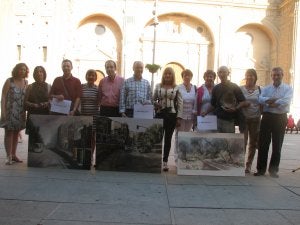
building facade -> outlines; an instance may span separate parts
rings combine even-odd
[[[270,69],[275,66],[281,66],[285,72],[284,81],[294,86],[294,96],[300,96],[300,81],[299,77],[300,69],[296,63],[299,59],[299,34],[298,24],[299,0],[293,0],[133,0],[1,0],[0,5],[1,14],[0,21],[0,55],[3,63],[0,69],[2,77],[9,77],[13,66],[18,62],[24,62],[28,64],[32,73],[34,66],[43,65],[46,69],[48,74],[47,81],[51,83],[55,77],[62,74],[60,65],[63,58],[70,58],[73,62],[73,74],[85,83],[85,72],[92,67],[101,73],[105,73],[104,62],[109,59],[116,60],[118,67],[118,73],[126,78],[132,76],[132,65],[134,61],[140,60],[147,64],[158,64],[163,68],[169,65],[175,69],[177,83],[181,82],[180,72],[184,69],[191,69],[194,75],[192,82],[197,85],[203,84],[203,73],[208,69],[217,70],[218,66],[225,65],[231,69],[231,80],[238,84],[242,83],[245,71],[249,68],[255,68],[258,73],[258,84],[263,86],[271,82]],[[161,71],[153,75],[146,70],[143,77],[157,84],[161,78]],[[293,101],[293,110],[298,112],[299,104]],[[32,74],[28,80],[32,82]],[[4,83],[4,78],[0,82]]]

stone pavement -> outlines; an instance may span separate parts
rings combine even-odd
[[[250,175],[243,177],[177,176],[174,165],[169,173],[158,174],[94,171],[35,168],[26,167],[27,151],[27,136],[23,134],[24,140],[18,147],[19,156],[26,162],[20,164],[16,163],[10,166],[4,165],[5,159],[5,152],[3,144],[3,129],[0,130],[0,225],[135,225],[166,224],[179,225],[273,225],[300,225],[300,171],[292,172],[295,168],[300,167],[300,134],[287,134],[284,142],[281,165],[278,179],[267,176],[257,177]]]

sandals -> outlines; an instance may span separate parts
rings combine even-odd
[[[24,161],[20,160],[17,156],[12,156],[12,161],[17,163],[21,163]]]

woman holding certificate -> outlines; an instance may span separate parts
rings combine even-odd
[[[153,100],[156,113],[156,118],[160,118],[163,119],[164,139],[163,164],[163,171],[169,171],[168,164],[168,159],[171,146],[171,141],[172,137],[175,127],[179,127],[181,122],[183,106],[183,102],[181,94],[178,87],[175,83],[175,72],[171,67],[167,67],[163,72],[161,83],[160,83],[155,86]]]
[[[203,85],[198,88],[197,93],[197,115],[200,116],[200,115],[203,116],[210,114],[212,114],[213,109],[211,105],[211,96],[212,90],[214,86],[214,81],[216,78],[216,73],[212,70],[207,70],[204,74],[203,78],[205,82]]]

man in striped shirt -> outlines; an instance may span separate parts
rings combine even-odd
[[[121,90],[119,106],[120,108],[120,114],[124,117],[133,117],[133,112],[134,104],[140,103],[143,104],[151,104],[152,100],[152,96],[151,89],[150,85],[148,81],[142,78],[143,68],[144,70],[144,64],[140,61],[135,61],[133,65],[133,70],[134,72],[133,77],[126,79],[123,86]]]

